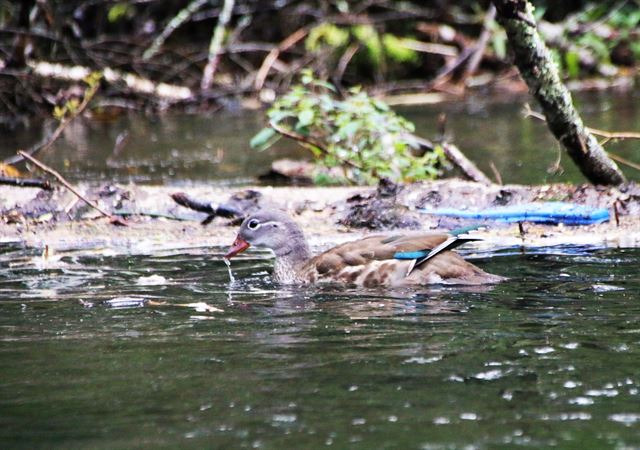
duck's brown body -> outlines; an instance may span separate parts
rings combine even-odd
[[[243,223],[235,243],[227,256],[233,256],[251,245],[264,246],[272,249],[276,256],[273,278],[282,283],[335,283],[373,287],[383,286],[388,287],[411,286],[433,284],[476,284],[495,283],[501,281],[502,277],[490,274],[463,259],[460,255],[450,249],[468,240],[443,233],[421,233],[373,236],[340,245],[314,257],[310,253],[303,235],[297,224],[282,212],[262,212],[247,218]],[[419,259],[398,259],[398,254],[420,251],[438,249],[435,255],[423,261]]]
[[[410,286],[441,283],[450,284],[478,284],[499,282],[501,277],[486,273],[474,265],[466,261],[454,251],[444,251],[421,265],[413,267],[414,261],[394,259],[394,255],[399,252],[408,252],[434,248],[447,240],[451,236],[443,233],[386,236],[373,236],[340,245],[310,259],[297,273],[298,282],[304,283],[333,282],[360,285],[366,287],[391,286]]]

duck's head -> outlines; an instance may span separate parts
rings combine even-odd
[[[229,259],[245,250],[251,246],[267,248],[271,249],[277,256],[282,256],[297,250],[304,251],[307,249],[303,234],[299,226],[287,215],[283,212],[279,211],[269,211],[263,210],[245,218],[241,225],[237,237],[225,257]]]

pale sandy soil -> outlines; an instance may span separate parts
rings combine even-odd
[[[160,251],[212,246],[212,254],[220,255],[233,240],[237,227],[230,225],[230,219],[218,218],[205,227],[198,222],[207,215],[188,210],[175,204],[168,195],[181,189],[196,198],[223,203],[231,194],[243,189],[199,186],[180,189],[171,186],[119,186],[130,194],[122,209],[156,213],[190,219],[181,221],[164,218],[138,216],[129,218],[127,227],[115,226],[89,209],[77,211],[75,220],[64,220],[64,214],[57,214],[58,221],[45,211],[27,219],[20,216],[26,205],[34,205],[39,189],[0,187],[0,211],[4,211],[0,225],[0,242],[15,242],[31,248],[43,249],[45,245],[58,252],[74,250],[103,251],[118,253],[149,254]],[[478,250],[484,251],[514,246],[535,247],[573,244],[612,247],[640,247],[640,198],[637,185],[625,192],[563,185],[532,187],[511,185],[483,187],[476,184],[457,180],[447,180],[410,186],[399,193],[392,203],[418,220],[422,229],[450,228],[451,222],[415,212],[415,208],[426,204],[479,206],[490,204],[498,198],[514,203],[535,200],[570,200],[593,206],[610,207],[616,198],[623,199],[619,227],[614,220],[598,225],[576,226],[524,224],[525,234],[521,235],[517,225],[494,224],[477,234],[486,240],[475,245]],[[304,229],[313,248],[321,249],[377,231],[349,228],[338,223],[348,212],[351,203],[346,200],[356,194],[371,195],[376,188],[348,187],[252,187],[263,194],[263,206],[287,209]],[[47,204],[62,209],[73,202],[74,196],[64,191],[58,191]],[[112,198],[100,199],[101,205],[110,210]],[[92,194],[90,186],[80,186],[84,191]]]

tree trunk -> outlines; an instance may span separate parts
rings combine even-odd
[[[551,131],[590,182],[594,184],[619,185],[625,181],[624,176],[615,163],[610,159],[594,137],[586,130],[582,120],[573,105],[571,95],[561,81],[555,64],[547,47],[538,34],[532,6],[528,0],[493,0],[497,13],[497,19],[507,33],[509,44],[515,55],[515,62],[531,93],[541,106]]]

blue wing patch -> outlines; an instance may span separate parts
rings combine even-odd
[[[393,255],[394,259],[409,260],[422,258],[428,255],[430,251],[431,250],[424,250],[420,251],[402,252],[397,252]]]

